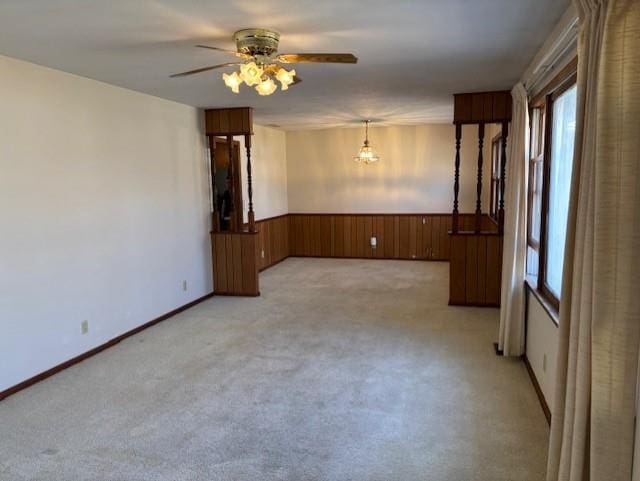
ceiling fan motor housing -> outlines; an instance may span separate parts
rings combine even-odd
[[[263,56],[268,57],[277,52],[280,36],[278,32],[272,30],[251,28],[237,31],[234,35],[234,39],[236,43],[238,52],[254,56]]]

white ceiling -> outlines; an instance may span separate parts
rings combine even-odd
[[[254,106],[257,123],[290,129],[313,128],[351,124],[365,117],[395,124],[451,121],[453,92],[492,90],[509,88],[517,81],[567,6],[570,0],[231,0],[0,0],[0,53],[98,80],[199,107]],[[282,32],[279,52],[353,52],[359,59],[358,65],[299,65],[294,68],[305,81],[290,90],[262,98],[249,88],[235,96],[224,86],[218,70],[184,78],[170,79],[169,74],[228,61],[226,54],[194,48],[199,42],[234,49],[231,37],[235,30],[248,27],[270,27]]]

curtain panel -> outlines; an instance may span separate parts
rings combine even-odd
[[[630,481],[632,477],[638,350],[640,334],[640,295],[637,290],[640,273],[640,62],[640,0],[573,0],[579,13],[578,56],[578,97],[575,146],[560,311],[559,345],[555,400],[553,406],[547,481]]]
[[[529,124],[527,91],[522,83],[518,83],[511,91],[513,101],[511,129],[506,167],[505,210],[501,290],[501,302],[498,346],[505,356],[521,356],[525,350],[525,297],[524,284],[526,269],[527,231],[527,184]]]

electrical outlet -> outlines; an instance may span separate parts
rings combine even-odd
[[[261,251],[261,257],[264,258],[265,258],[265,252],[263,248]]]
[[[89,329],[88,322],[88,320],[83,320],[81,323],[81,334],[87,334]]]
[[[185,280],[184,279],[182,285],[183,291],[187,291],[187,281]]]
[[[546,352],[543,356],[543,364],[542,366],[543,372],[546,372],[547,358]]]
[[[426,223],[426,219],[424,216],[422,219],[422,224],[425,225]]]
[[[370,240],[370,243],[371,247],[376,248],[377,246],[377,237],[373,236],[372,236]]]

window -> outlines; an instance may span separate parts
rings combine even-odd
[[[549,176],[546,255],[545,260],[545,283],[555,297],[559,299],[560,295],[568,210],[574,146],[576,118],[576,85],[560,95],[553,103],[551,152]]]
[[[530,151],[531,157],[529,163],[529,185],[528,202],[529,206],[528,219],[528,240],[527,263],[527,274],[534,277],[538,276],[540,241],[540,230],[542,211],[543,175],[544,127],[545,116],[543,106],[532,109],[531,120],[531,134]]]
[[[538,289],[547,301],[558,310],[560,301],[565,243],[576,124],[576,82],[575,69],[568,74],[562,72],[563,78],[552,81],[552,86],[531,105],[530,151],[528,189],[529,207],[528,220],[527,275],[534,279]]]

